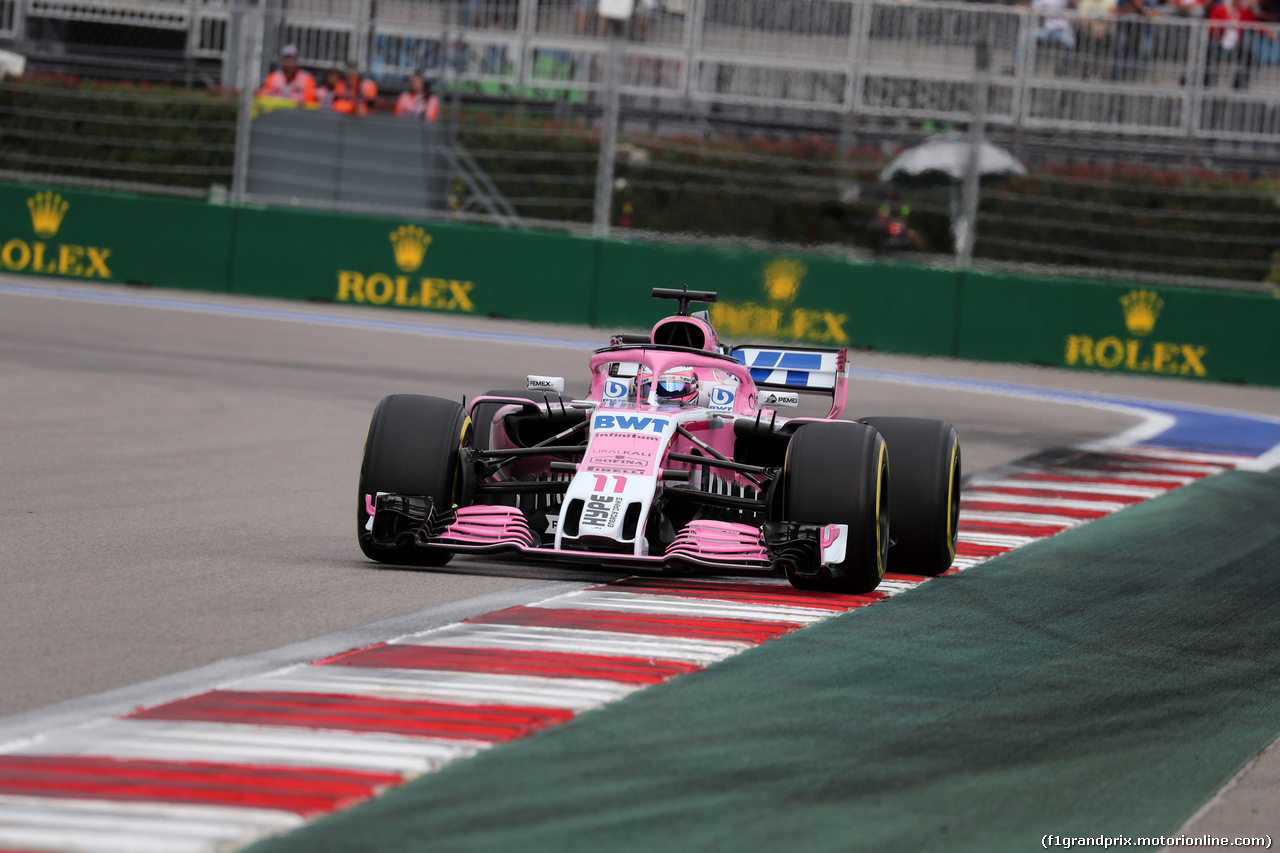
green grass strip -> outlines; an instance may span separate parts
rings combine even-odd
[[[1191,486],[856,613],[842,616],[534,736],[446,768],[362,806],[251,848],[254,853],[350,851],[671,851],[1032,850],[1043,836],[1169,835],[1280,731],[1280,475],[1231,473]]]

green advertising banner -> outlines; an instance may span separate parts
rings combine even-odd
[[[245,207],[239,210],[235,233],[232,291],[245,294],[569,323],[588,324],[595,269],[596,242],[562,235],[385,218]]]
[[[600,286],[594,322],[601,326],[647,327],[670,311],[670,305],[650,299],[652,287],[681,287],[717,291],[720,301],[710,307],[713,324],[721,335],[732,343],[758,339],[779,339],[821,346],[854,346],[895,352],[952,355],[957,304],[954,272],[884,263],[854,263],[814,254],[770,253],[613,242],[604,242],[600,254]]]
[[[1061,367],[1265,384],[1280,384],[1280,299],[1264,294],[1104,282],[965,273],[960,317],[958,357],[971,359],[1023,362]]]
[[[1267,294],[962,272],[889,263],[861,263],[810,253],[781,253],[598,240],[556,234],[356,215],[209,204],[199,201],[55,188],[34,184],[0,184],[0,271],[93,282],[132,283],[163,287],[621,328],[647,328],[672,309],[649,295],[654,286],[718,291],[720,301],[709,308],[715,328],[731,343],[762,339],[1093,370],[1280,385],[1280,299]]]
[[[0,269],[15,273],[45,275],[82,280],[140,284],[205,291],[226,291],[228,277],[233,209],[198,201],[84,191],[25,184],[0,184]]]

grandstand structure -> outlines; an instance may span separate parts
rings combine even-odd
[[[1280,139],[1280,45],[1261,35],[1249,35],[1237,56],[1210,63],[1209,29],[1203,20],[1173,17],[1072,20],[1077,40],[1073,51],[1036,40],[1045,20],[1022,9],[988,3],[887,0],[680,0],[640,14],[631,26],[621,78],[623,95],[674,111],[711,107],[785,111],[813,126],[871,119],[967,122],[973,98],[974,49],[979,40],[992,45],[995,71],[988,99],[988,124],[1025,132],[1093,132],[1169,139],[1273,142]],[[0,40],[41,68],[220,84],[237,63],[234,18],[241,13],[266,17],[261,55],[246,58],[259,75],[281,44],[297,44],[303,66],[318,70],[354,61],[377,79],[398,83],[415,69],[472,83],[476,91],[502,97],[587,103],[603,88],[607,45],[598,22],[580,12],[578,0],[265,0],[262,5],[238,5],[227,0],[0,0]]]
[[[26,56],[28,69],[84,77],[164,82],[184,89],[243,93],[216,115],[206,105],[174,119],[162,101],[181,102],[173,93],[149,97],[155,114],[110,118],[95,100],[129,100],[129,92],[32,90],[30,83],[0,82],[0,177],[405,216],[438,216],[503,225],[607,233],[610,227],[657,239],[752,239],[857,252],[859,236],[813,220],[815,211],[837,197],[862,221],[880,204],[877,166],[856,154],[870,149],[879,163],[940,129],[969,129],[981,103],[984,134],[1036,171],[1038,187],[984,188],[977,218],[976,264],[1031,264],[1061,272],[1267,288],[1280,284],[1280,237],[1274,174],[1280,150],[1280,43],[1273,24],[1241,32],[1233,51],[1218,50],[1216,30],[1203,19],[1170,15],[1047,18],[1025,7],[953,0],[641,0],[627,27],[610,31],[583,0],[0,0],[0,47]],[[440,132],[409,134],[375,115],[364,133],[303,116],[256,120],[251,94],[286,44],[315,75],[353,63],[392,95],[420,70],[447,100]],[[910,199],[934,262],[944,262],[957,203],[953,186]],[[823,162],[741,144],[759,138],[828,146]],[[990,58],[984,97],[977,97],[976,56]],[[609,117],[617,116],[618,145],[601,145]],[[677,222],[665,212],[679,206],[699,213]],[[368,137],[367,151],[348,148],[356,137]],[[701,216],[719,205],[735,215]],[[152,124],[165,137],[147,140]]]

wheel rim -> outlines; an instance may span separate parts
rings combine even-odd
[[[889,465],[887,451],[887,446],[882,439],[881,444],[880,460],[877,489],[877,566],[879,577],[884,577],[890,540],[889,533]]]
[[[960,505],[960,483],[961,459],[958,438],[953,447],[951,468],[948,491],[949,496],[948,507],[948,546],[950,559],[949,563],[955,559]]]
[[[461,471],[462,459],[462,450],[467,444],[469,438],[474,439],[473,423],[469,415],[465,415],[459,434],[459,442],[453,477],[453,486],[451,492],[451,502],[453,506],[460,506],[463,498],[463,490],[464,478]]]

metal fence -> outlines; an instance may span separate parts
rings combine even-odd
[[[993,47],[997,71],[988,101],[992,122],[1020,129],[1063,129],[1224,140],[1280,140],[1280,46],[1271,33],[1248,31],[1228,51],[1203,20],[1166,16],[1044,17],[1021,9],[979,3],[887,0],[669,0],[654,7],[641,3],[626,44],[622,93],[696,104],[764,106],[856,117],[886,116],[964,121],[971,106],[974,45],[983,40]],[[318,69],[355,61],[376,79],[399,80],[417,68],[439,76],[453,75],[483,91],[511,97],[579,101],[603,90],[606,46],[601,23],[579,0],[265,0],[263,6],[242,7],[226,0],[0,0],[0,37],[48,64],[114,63],[127,74],[145,75],[170,62],[169,71],[217,83],[235,62],[231,18],[238,7],[264,12],[269,22],[263,41],[268,60],[283,43],[297,44],[304,66]],[[126,51],[76,41],[70,28],[88,24],[133,36]]]
[[[1001,6],[919,0],[694,0],[647,5],[612,42],[592,11],[577,0],[269,0],[262,5],[211,0],[0,0],[0,35],[46,69],[107,68],[117,76],[168,80],[179,87],[162,91],[0,83],[0,175],[192,194],[232,194],[249,201],[579,230],[618,231],[638,238],[750,240],[870,256],[866,225],[882,204],[909,204],[927,262],[947,261],[957,188],[885,190],[876,179],[889,156],[938,129],[967,127],[982,100],[987,134],[1033,167],[1032,179],[983,186],[976,216],[975,262],[1240,286],[1280,281],[1280,215],[1272,173],[1280,147],[1280,51],[1263,30],[1242,32],[1229,51],[1204,21],[1184,18],[1050,17]],[[381,116],[358,127],[302,115],[253,119],[253,99],[217,95],[218,83],[250,92],[286,43],[298,46],[303,66],[317,73],[353,62],[393,94],[413,70],[435,79],[447,102],[439,126],[430,133],[409,132]],[[68,26],[99,27],[132,46],[122,52],[76,45]],[[992,58],[985,99],[975,97],[975,55],[985,43]],[[169,41],[137,49],[147,33]]]
[[[4,80],[0,82],[0,176],[21,179],[55,178],[62,182],[201,197],[207,196],[212,185],[229,186],[233,177],[237,101],[213,92],[155,89],[133,85],[38,85]]]

